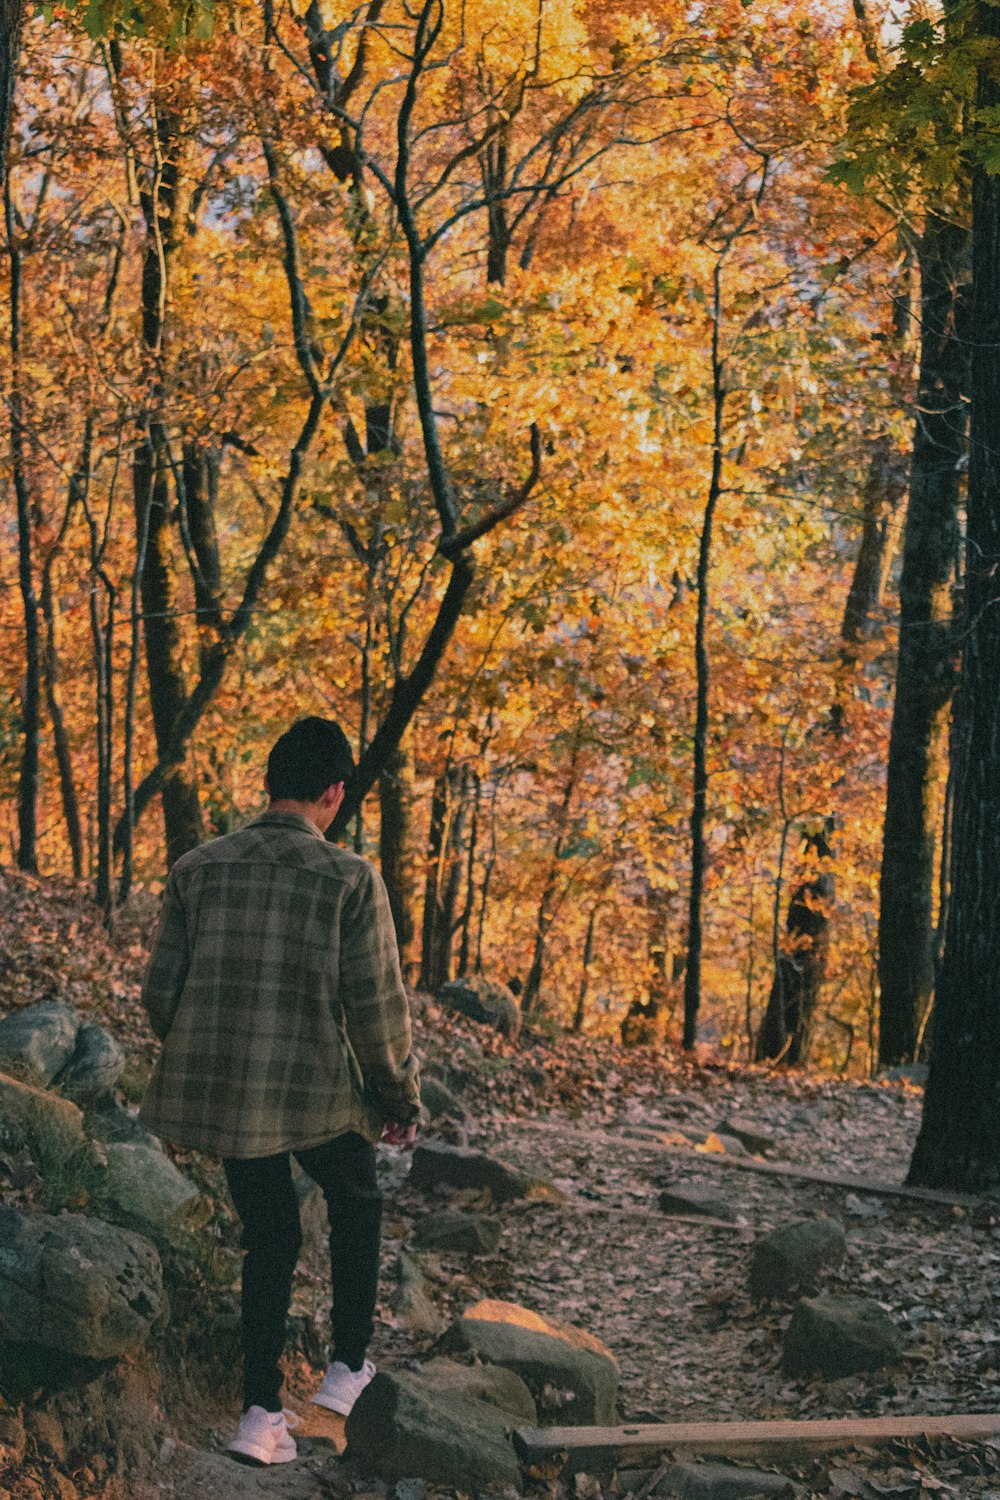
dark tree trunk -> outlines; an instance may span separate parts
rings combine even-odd
[[[468,973],[470,961],[472,916],[475,903],[476,888],[475,883],[475,866],[478,849],[482,787],[481,779],[477,773],[471,772],[474,789],[470,825],[467,841],[465,867],[466,893],[462,912],[458,924],[462,935],[460,944],[457,969],[457,974],[460,978]]]
[[[40,613],[35,584],[34,528],[26,465],[26,440],[22,360],[23,347],[22,304],[23,264],[8,175],[3,180],[6,237],[10,268],[9,313],[10,382],[9,417],[12,479],[16,502],[18,549],[18,573],[24,621],[24,673],[22,691],[22,748],[18,788],[18,866],[25,871],[37,872],[37,810],[39,786],[41,693],[41,656]]]
[[[581,976],[573,1022],[573,1032],[578,1033],[582,1032],[586,1011],[586,1004],[589,993],[598,905],[594,905],[590,913],[586,932],[581,969]]]
[[[853,657],[851,649],[872,639],[882,628],[882,607],[886,584],[895,549],[899,507],[905,491],[905,480],[894,445],[888,437],[880,437],[873,446],[863,496],[863,523],[861,540],[842,621],[841,636],[847,656]]]
[[[412,748],[407,738],[391,755],[379,781],[380,822],[379,843],[380,868],[388,892],[404,974],[412,963],[412,947],[415,934],[415,887],[412,822],[414,765]]]
[[[921,242],[921,359],[900,587],[900,625],[896,689],[889,749],[880,903],[879,946],[880,1011],[879,1062],[884,1067],[914,1060],[919,1032],[934,990],[934,891],[937,806],[946,715],[955,680],[951,593],[959,545],[958,512],[966,437],[965,397],[968,391],[968,351],[959,325],[968,265],[968,232],[954,222],[930,215]]]
[[[973,179],[973,300],[971,330],[971,427],[967,514],[965,647],[956,710],[951,886],[944,951],[936,996],[933,1047],[922,1121],[909,1173],[911,1183],[975,1192],[1000,1183],[1000,1005],[1000,820],[998,804],[1000,781],[1000,481],[1000,178],[976,162]],[[1000,7],[980,2],[974,14],[979,37],[991,44],[979,76],[980,118],[1000,110],[1000,82],[992,60],[1000,43]]]
[[[74,878],[81,881],[84,873],[83,837],[72,757],[65,722],[62,695],[62,677],[59,650],[59,605],[53,582],[53,575],[65,528],[65,524],[59,542],[49,555],[43,570],[41,600],[46,629],[44,656],[45,691],[60,782],[62,802]],[[67,521],[71,512],[72,500],[67,509]]]
[[[812,1037],[812,1027],[820,989],[825,975],[829,941],[829,904],[833,896],[833,878],[829,868],[831,853],[828,832],[811,834],[806,841],[806,853],[817,868],[796,887],[789,905],[784,943],[778,957],[767,1007],[757,1038],[756,1057],[757,1061],[778,1060],[794,1065],[807,1060]]]
[[[5,181],[7,173],[7,152],[22,34],[27,7],[24,0],[0,0],[0,182]]]
[[[435,781],[432,797],[423,919],[423,935],[420,978],[420,987],[433,994],[452,976],[454,935],[457,929],[456,915],[463,868],[463,838],[468,796],[468,769],[449,766]]]
[[[522,1013],[525,1017],[542,1013],[544,1008],[540,1003],[541,985],[548,937],[557,912],[557,896],[560,864],[565,846],[572,800],[577,783],[580,746],[579,732],[575,737],[568,775],[556,818],[557,834],[549,863],[538,909],[532,958],[521,999]]]

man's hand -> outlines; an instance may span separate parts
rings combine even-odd
[[[394,1121],[386,1121],[381,1138],[381,1143],[392,1146],[406,1148],[412,1147],[415,1141],[417,1132],[417,1124],[413,1124],[406,1126]]]

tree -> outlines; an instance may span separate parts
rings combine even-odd
[[[1000,7],[980,2],[970,16],[970,35],[976,49],[978,88],[969,144],[972,161],[972,289],[970,401],[970,455],[968,484],[963,654],[953,747],[954,804],[950,873],[951,893],[936,998],[934,1044],[921,1124],[909,1172],[911,1183],[973,1191],[995,1187],[1000,1180],[1000,1052],[997,1035],[997,996],[1000,985],[1000,887],[995,877],[1000,857],[1000,819],[997,815],[997,788],[1000,784],[1000,697],[996,690],[1000,664],[1000,370],[995,351],[1000,344],[1000,173],[997,168],[997,116],[1000,109]]]

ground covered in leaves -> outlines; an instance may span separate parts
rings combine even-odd
[[[996,1411],[1000,1359],[1000,1228],[993,1205],[927,1204],[736,1168],[738,1148],[721,1149],[724,1124],[736,1117],[770,1137],[765,1159],[885,1182],[902,1182],[919,1119],[921,1092],[908,1083],[840,1080],[738,1067],[705,1057],[697,1064],[603,1041],[529,1033],[514,1045],[419,998],[414,1007],[417,1044],[426,1068],[453,1089],[465,1118],[428,1125],[425,1132],[488,1151],[547,1180],[556,1191],[497,1209],[504,1226],[499,1252],[485,1257],[419,1255],[432,1312],[440,1325],[480,1296],[501,1297],[588,1329],[606,1343],[621,1365],[623,1418],[634,1422],[924,1414]],[[1,873],[0,980],[4,1011],[41,999],[64,998],[116,1031],[129,1048],[133,1089],[147,1071],[154,1047],[136,998],[150,911],[110,940],[77,895]],[[846,1262],[824,1278],[825,1290],[873,1296],[907,1334],[905,1356],[889,1370],[842,1380],[789,1380],[781,1371],[781,1342],[792,1304],[752,1303],[746,1285],[754,1236],[777,1225],[820,1214],[840,1218],[849,1236]],[[264,1490],[308,1500],[385,1490],[349,1472],[321,1444],[283,1473],[239,1470],[220,1451],[230,1435],[237,1411],[210,1401],[185,1405],[183,1427],[161,1452],[160,1470],[114,1492],[135,1500],[162,1493],[184,1500],[211,1494],[223,1500]],[[857,1451],[782,1467],[817,1497],[1000,1496],[1000,1453],[988,1444],[937,1443]],[[435,1337],[400,1312],[393,1280],[419,1217],[438,1207],[491,1208],[472,1192],[419,1193],[407,1184],[404,1154],[381,1151],[387,1198],[384,1297],[374,1357],[385,1367],[421,1361]],[[313,1244],[296,1279],[288,1387],[306,1397],[321,1359],[326,1307],[321,1245]],[[708,1186],[725,1200],[731,1224],[679,1222],[657,1210],[658,1191],[667,1183]],[[33,1500],[63,1493],[55,1467],[30,1458],[7,1494]],[[570,1500],[623,1492],[622,1484],[579,1476],[569,1487]],[[397,1500],[420,1500],[430,1490],[398,1487]],[[561,1500],[560,1486],[542,1484],[544,1500]]]

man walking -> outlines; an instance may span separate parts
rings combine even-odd
[[[329,1213],[332,1298],[332,1343],[328,1368],[314,1402],[345,1415],[375,1372],[365,1353],[374,1330],[381,1217],[373,1142],[411,1145],[419,1106],[418,1076],[392,918],[383,882],[371,863],[325,840],[354,766],[347,738],[334,722],[314,717],[297,721],[272,747],[266,774],[269,808],[242,830],[210,842],[179,859],[168,876],[162,913],[143,987],[143,1001],[163,1048],[140,1109],[140,1120],[163,1139],[220,1157],[243,1230],[242,1319],[244,1358],[244,1413],[229,1452],[240,1461],[265,1464],[293,1460],[297,1449],[279,1399],[282,1357],[292,1278],[303,1239],[289,1155],[322,1187]]]

